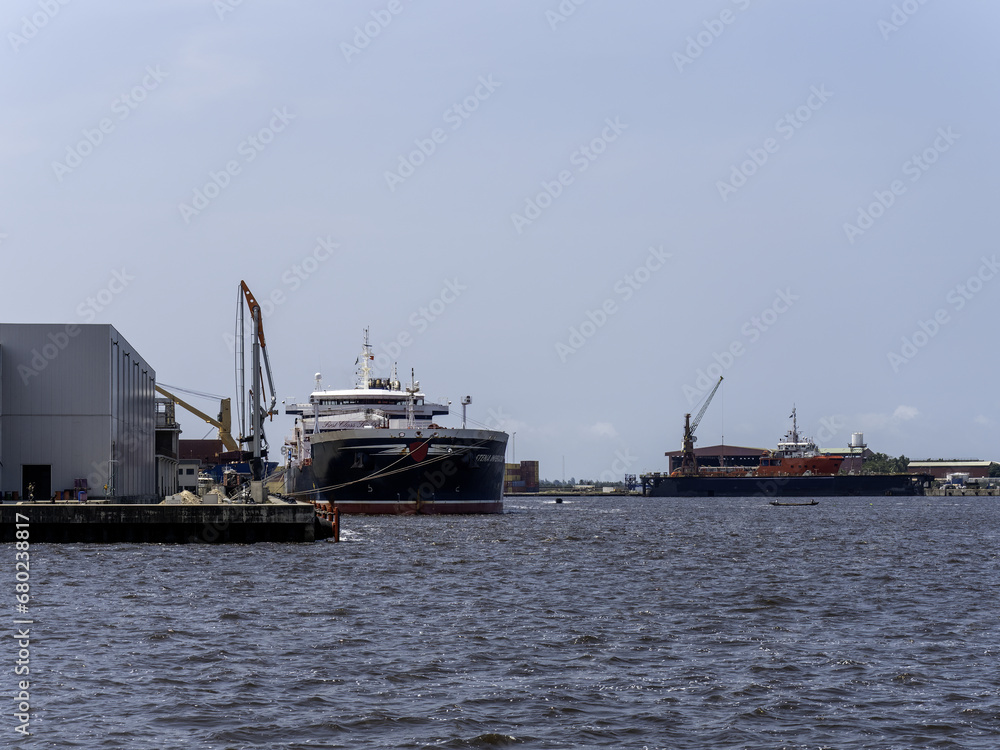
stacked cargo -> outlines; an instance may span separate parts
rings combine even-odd
[[[528,492],[535,493],[539,491],[539,461],[522,461],[520,464],[520,478],[523,483],[524,487],[523,491]]]
[[[518,464],[505,464],[504,492],[509,494],[514,493],[537,493],[539,489],[539,466],[538,461],[523,461]]]

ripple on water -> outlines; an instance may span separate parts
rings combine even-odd
[[[757,500],[601,498],[559,504],[519,498],[516,513],[460,519],[345,517],[342,544],[211,547],[40,545],[33,551],[33,574],[32,687],[39,739],[50,747],[163,748],[445,747],[880,748],[932,747],[993,750],[1000,744],[996,644],[1000,642],[996,594],[998,513],[973,497],[942,509],[925,500],[837,499],[801,516],[776,516]]]

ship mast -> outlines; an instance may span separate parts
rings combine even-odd
[[[419,383],[415,381],[414,371],[411,367],[411,385],[406,389],[408,393],[407,408],[407,429],[415,429],[415,422],[414,409],[415,395],[419,390]]]
[[[462,409],[462,429],[466,429],[466,410],[467,406],[471,403],[471,396],[467,395],[461,399]]]
[[[364,331],[365,338],[363,348],[359,358],[362,363],[361,368],[361,378],[358,384],[358,388],[363,389],[369,389],[370,385],[370,375],[372,370],[368,363],[373,359],[371,352],[371,347],[369,341],[369,329],[366,327]]]

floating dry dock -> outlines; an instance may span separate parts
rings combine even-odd
[[[15,542],[15,514],[20,514],[16,522],[23,524],[28,517],[30,543],[210,543],[311,542],[333,536],[333,527],[329,520],[319,518],[313,505],[301,503],[225,504],[131,504],[24,502],[0,505],[0,542]]]

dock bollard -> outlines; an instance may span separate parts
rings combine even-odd
[[[330,522],[332,534],[331,537],[333,541],[340,542],[339,510],[331,503],[327,501],[313,501],[317,518]]]

